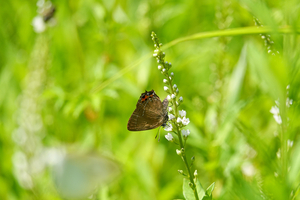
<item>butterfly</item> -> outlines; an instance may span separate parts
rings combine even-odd
[[[150,91],[146,91],[142,93],[136,105],[136,108],[132,114],[129,120],[127,125],[127,129],[130,131],[139,131],[148,130],[156,128],[160,126],[166,126],[166,124],[168,120],[168,111],[167,113],[168,101],[166,97],[162,102],[160,99],[153,90]]]

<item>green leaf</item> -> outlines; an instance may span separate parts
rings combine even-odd
[[[212,192],[213,192],[215,186],[215,182],[214,182],[206,189],[206,193],[208,196],[212,196]]]
[[[191,180],[184,178],[183,181],[183,194],[186,200],[194,200],[196,199],[194,193],[194,192],[190,186],[189,187],[190,181]],[[203,199],[203,198],[205,195],[205,191],[202,186],[199,180],[196,180],[196,188],[198,195],[199,199]]]

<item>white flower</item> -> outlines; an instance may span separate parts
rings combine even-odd
[[[180,112],[179,110],[179,114],[181,117],[185,117],[186,115],[186,111],[185,110],[181,110]]]
[[[158,65],[158,69],[161,70],[162,68],[162,66],[160,65]],[[154,57],[154,54],[153,55]],[[156,55],[157,55],[157,54],[156,53]]]
[[[273,106],[270,111],[273,115],[273,117],[278,124],[281,124],[282,122],[281,116],[279,115],[280,111],[279,113],[279,108],[277,106]]]
[[[169,117],[169,120],[175,119],[175,116],[173,114],[169,114],[168,119]]]
[[[176,83],[175,85],[174,83],[173,88],[176,89],[177,87]]]
[[[194,175],[194,176],[198,176],[197,170],[195,170]]]
[[[280,115],[273,115],[273,117],[278,124],[282,124],[282,120]]]
[[[163,82],[166,83],[167,83],[167,79],[163,79]]]
[[[166,131],[172,131],[173,129],[172,125],[171,124],[167,124],[164,129]]]
[[[270,111],[273,115],[279,115],[279,108],[277,106],[273,106]]]
[[[169,76],[169,79],[172,80],[172,78],[173,77]]]
[[[169,74],[172,76],[174,76],[174,73],[172,72]]]
[[[165,72],[167,70],[164,68],[163,67],[162,72]]]
[[[169,88],[166,86],[164,86],[164,91],[167,91]]]
[[[243,174],[247,176],[251,177],[255,175],[255,171],[256,171],[254,167],[251,163],[247,162],[246,162],[242,164],[241,169]]]
[[[172,94],[171,97],[173,99],[177,98],[176,97],[175,94]]]
[[[177,93],[179,93],[179,89],[177,87],[176,92]]]
[[[169,133],[166,135],[165,134],[165,138],[169,141],[172,141],[173,140],[173,136]]]
[[[168,107],[168,111],[171,112],[172,111],[172,107]]]
[[[291,104],[292,106],[293,100],[288,98],[286,100],[286,106],[289,107],[290,107]]]
[[[181,155],[181,150],[177,149],[176,150],[177,155]]]
[[[281,156],[281,150],[279,148],[276,154],[277,158],[280,158]]]
[[[289,140],[287,142],[288,147],[292,147],[293,145],[293,141]]]
[[[182,120],[179,116],[177,119],[177,123],[180,123]]]
[[[181,95],[179,98],[180,103],[181,102],[183,101],[183,97]]]
[[[183,130],[181,130],[183,136],[186,137],[190,134],[190,133],[189,129],[185,130],[184,128]]]
[[[167,95],[167,100],[170,101],[171,99],[170,95]]]
[[[32,21],[32,25],[34,29],[34,30],[36,33],[40,33],[44,31],[45,31],[46,27],[45,23],[44,22],[42,17],[41,16],[37,16],[35,17],[34,17]]]
[[[183,117],[182,120],[181,120],[183,125],[188,125],[190,123],[189,118]]]

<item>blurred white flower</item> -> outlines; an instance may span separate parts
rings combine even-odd
[[[172,125],[171,124],[167,124],[164,129],[166,131],[172,131],[173,129]]]
[[[169,114],[168,118],[170,119],[168,120],[172,120],[176,117],[172,114]]]
[[[164,86],[164,91],[167,91],[169,88],[166,86]]]
[[[173,136],[169,133],[166,135],[165,134],[165,138],[169,141],[172,141],[173,140]]]
[[[174,83],[173,88],[176,89],[177,87],[176,83],[175,85]]]
[[[180,112],[179,110],[179,114],[181,117],[185,117],[186,115],[186,111],[185,110],[181,110]]]
[[[277,106],[273,106],[270,111],[271,113],[275,115],[279,115],[279,108]]]
[[[158,69],[161,70],[162,68],[162,66],[160,65],[158,65]],[[153,56],[156,56],[158,54],[153,54]]]
[[[168,111],[171,112],[172,111],[172,107],[168,107]]]
[[[189,129],[186,130],[184,129],[181,131],[183,136],[186,137],[190,134],[190,133]]]
[[[273,115],[273,117],[278,124],[282,124],[282,120],[280,115]]]
[[[171,97],[173,99],[177,98],[176,97],[175,94],[172,94]]]
[[[163,79],[163,82],[166,83],[167,83],[167,79]]]
[[[256,171],[254,167],[251,163],[247,162],[245,163],[243,163],[241,167],[242,173],[246,176],[251,177],[255,175],[255,171]]]
[[[188,125],[190,123],[189,118],[183,117],[182,120],[182,124],[184,125]]]
[[[273,115],[273,117],[278,124],[281,124],[282,122],[281,116],[279,115],[280,113],[279,108],[277,106],[273,106],[270,111]]]
[[[170,101],[171,99],[170,95],[167,95],[167,100]]]
[[[34,17],[32,21],[32,25],[33,27],[35,32],[37,33],[41,33],[45,31],[46,27],[45,23],[42,17],[41,16],[37,16],[35,17]]]
[[[180,103],[181,102],[183,101],[183,97],[181,95],[179,98]]]
[[[291,104],[292,106],[293,100],[288,98],[286,100],[286,106],[289,107],[290,107]]]

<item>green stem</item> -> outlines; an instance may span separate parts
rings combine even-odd
[[[198,194],[197,192],[196,185],[193,178],[193,175],[189,166],[185,153],[184,145],[181,133],[179,126],[175,123],[175,124],[177,131],[178,134],[176,135],[178,136],[181,153],[181,157],[183,161],[188,172],[189,179],[193,186],[193,190],[196,200],[199,200]],[[175,99],[172,99],[174,105],[175,111],[175,119],[179,118],[178,117],[178,108]],[[173,89],[171,80],[167,77],[168,82],[171,89],[171,93],[174,94],[175,94]]]

